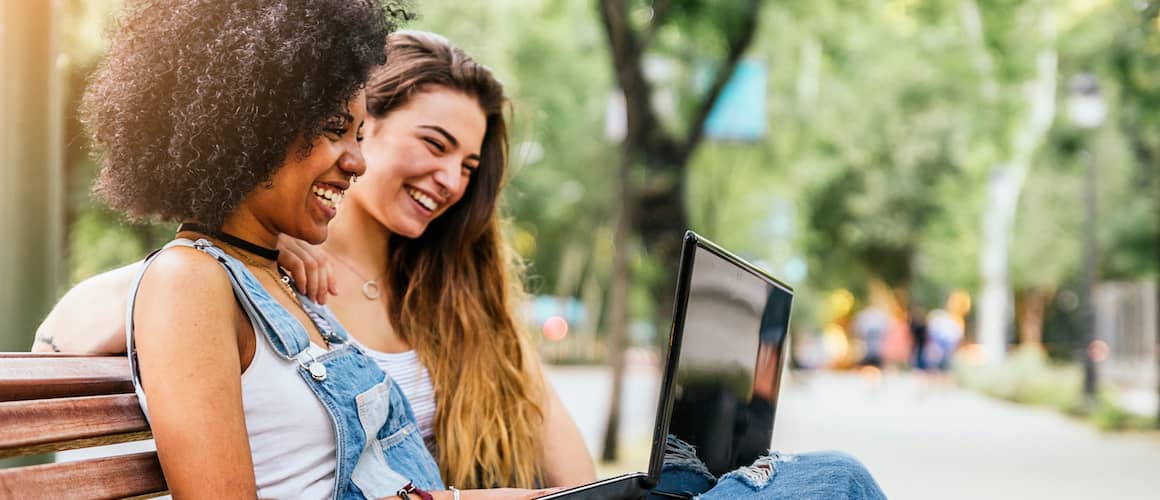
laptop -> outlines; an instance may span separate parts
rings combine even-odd
[[[559,492],[540,498],[579,500],[596,499],[689,498],[687,493],[661,479],[666,468],[665,457],[666,443],[683,443],[695,449],[696,459],[716,476],[753,462],[770,447],[785,354],[793,289],[758,268],[690,230],[684,237],[671,330],[656,402],[648,461],[635,466],[639,470]]]

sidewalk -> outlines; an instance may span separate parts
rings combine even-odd
[[[1160,484],[1155,475],[1160,469],[1160,437],[1156,434],[1109,434],[1051,411],[999,401],[953,387],[930,387],[914,376],[904,374],[872,379],[852,373],[793,374],[785,380],[774,436],[775,449],[795,452],[830,449],[843,450],[862,459],[892,499],[1145,499],[1160,498]],[[604,424],[609,376],[601,368],[550,368],[549,374],[564,401],[573,412],[591,449],[599,440]],[[639,397],[648,384],[639,384],[625,396]]]

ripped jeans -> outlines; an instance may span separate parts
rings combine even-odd
[[[848,454],[837,452],[815,452],[792,455],[773,452],[759,458],[751,465],[727,473],[718,478],[714,477],[696,455],[694,448],[670,435],[666,445],[665,459],[659,484],[655,490],[706,500],[743,498],[762,499],[843,500],[877,500],[887,498],[865,466]],[[658,495],[650,495],[652,499],[664,498]]]

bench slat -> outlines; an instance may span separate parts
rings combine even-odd
[[[124,394],[133,392],[127,356],[83,357],[21,353],[17,355],[0,355],[0,402],[110,394]]]
[[[44,498],[67,499],[121,498],[164,493],[167,489],[155,451],[136,454],[74,462],[42,465],[0,470],[0,498]]]
[[[29,401],[17,401],[0,403],[0,458],[119,442],[145,439],[149,437],[149,429],[143,413],[138,405],[135,395],[126,394]]]

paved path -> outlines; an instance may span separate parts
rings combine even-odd
[[[1054,412],[998,401],[952,387],[933,387],[910,375],[895,375],[874,379],[851,373],[815,373],[788,377],[784,386],[773,443],[782,451],[841,449],[862,459],[892,499],[1160,499],[1160,437],[1153,435],[1104,433]],[[551,368],[550,375],[566,404],[576,417],[592,450],[602,431],[609,376],[600,368]],[[626,393],[626,397],[645,397],[652,384],[638,381]]]

